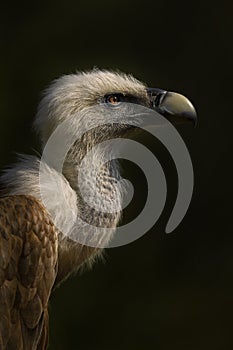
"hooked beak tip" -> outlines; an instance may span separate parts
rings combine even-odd
[[[165,116],[168,120],[174,124],[179,124],[191,121],[196,128],[197,122],[197,114],[195,109],[191,102],[184,96],[180,94],[173,92],[168,92],[163,90],[157,89],[148,89],[147,92],[149,96],[152,108],[153,108],[161,114]]]

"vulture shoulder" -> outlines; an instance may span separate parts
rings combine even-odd
[[[42,204],[33,197],[22,195],[14,195],[0,198],[0,316],[1,320],[0,325],[0,349],[33,350],[46,349],[48,340],[48,301],[57,273],[57,248],[58,244],[57,239],[57,234],[54,226]]]

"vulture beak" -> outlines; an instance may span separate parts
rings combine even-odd
[[[155,88],[148,88],[147,91],[150,100],[151,108],[155,109],[159,113],[166,117],[172,124],[178,124],[185,123],[191,121],[196,127],[197,119],[197,115],[194,107],[188,99],[182,95],[174,92],[167,92],[167,91]]]

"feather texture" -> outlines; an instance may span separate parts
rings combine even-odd
[[[44,207],[34,197],[20,195],[6,197],[0,198],[0,316],[1,320],[0,325],[0,349],[35,350],[46,349],[48,338],[48,302],[50,295],[57,273],[58,247],[57,232]]]

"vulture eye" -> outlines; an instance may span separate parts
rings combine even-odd
[[[122,102],[123,99],[121,94],[110,94],[112,95],[107,95],[105,98],[105,102],[110,104],[113,105],[117,105],[121,102]]]

